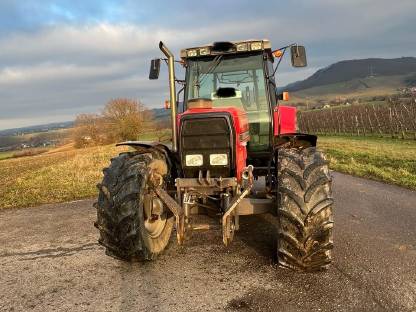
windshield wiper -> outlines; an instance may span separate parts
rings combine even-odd
[[[198,79],[195,84],[198,88],[202,85],[207,76],[215,70],[221,62],[222,60],[222,56],[224,55],[218,55],[213,59],[212,63],[208,69],[206,73],[202,74],[201,79]]]

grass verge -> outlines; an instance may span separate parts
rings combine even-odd
[[[383,181],[412,189],[416,189],[416,140],[403,140],[384,138],[325,136],[320,136],[318,140],[318,147],[325,152],[330,162],[331,169],[342,172],[375,180]]]
[[[14,153],[13,151],[8,151],[6,152],[0,152],[0,160],[11,158],[13,157]]]
[[[3,152],[0,152],[0,160],[2,160],[12,158],[24,157],[28,156],[32,156],[48,152],[50,150],[47,148],[43,148],[39,147],[37,148],[31,148],[19,150]]]

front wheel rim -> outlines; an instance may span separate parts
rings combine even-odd
[[[165,210],[163,209],[159,216],[154,214],[148,216],[147,217],[145,212],[144,217],[144,226],[147,233],[151,238],[155,238],[159,237],[162,233],[165,227],[167,220],[167,215]],[[145,205],[147,204],[151,206],[150,207],[146,207],[146,211],[152,211],[153,201],[153,200],[148,201]],[[162,207],[164,206],[162,203]]]

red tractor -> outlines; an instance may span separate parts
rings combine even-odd
[[[98,185],[99,191],[96,226],[100,232],[99,242],[105,247],[108,255],[125,260],[154,260],[166,247],[175,226],[178,244],[183,244],[193,230],[205,227],[193,223],[195,213],[218,216],[221,225],[224,245],[229,245],[239,227],[239,216],[266,213],[278,219],[276,233],[278,263],[282,266],[301,271],[314,271],[326,268],[331,261],[333,219],[332,210],[331,178],[325,158],[316,148],[317,136],[296,132],[296,108],[278,104],[288,95],[276,93],[275,72],[286,51],[290,49],[292,65],[296,67],[306,66],[305,48],[295,44],[273,51],[269,40],[249,40],[234,42],[220,42],[182,50],[180,64],[186,68],[186,80],[177,80],[174,73],[175,63],[174,56],[161,41],[159,47],[167,59],[152,59],[149,79],[158,79],[161,60],[167,61],[169,71],[172,142],[169,146],[160,143],[126,142],[118,144],[133,147],[136,151],[123,153],[112,159],[110,166],[104,170],[104,180]],[[183,85],[177,95],[176,83]],[[176,101],[181,95],[182,101]]]

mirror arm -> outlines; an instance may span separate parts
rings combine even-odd
[[[183,87],[179,90],[177,94],[180,95],[184,90],[185,86],[183,84]]]
[[[290,44],[286,46],[280,48],[272,51],[272,53],[277,51],[280,50],[284,50],[291,47],[292,46],[297,45],[297,43],[293,43],[291,44]]]
[[[183,85],[184,83],[185,85],[185,80],[177,79],[175,75],[174,79],[175,81],[176,82]],[[169,68],[169,59],[165,58],[161,58],[159,59],[165,61],[166,64]],[[174,63],[178,63],[182,64],[182,62],[180,61],[174,60]]]
[[[178,91],[177,96],[177,103],[179,100],[180,95],[183,91],[184,93],[185,86],[184,84],[181,89]]]
[[[290,46],[288,46],[281,49],[277,49],[279,50],[283,50],[281,57],[280,57],[278,62],[273,72],[272,76],[274,76],[283,58],[285,54],[287,49]]]

